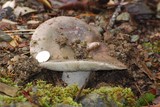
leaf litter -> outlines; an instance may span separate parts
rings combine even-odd
[[[155,95],[159,96],[159,83],[160,77],[159,73],[160,69],[160,52],[159,47],[160,33],[160,22],[158,18],[153,14],[156,14],[159,7],[157,9],[153,9],[157,6],[158,1],[150,1],[132,2],[129,0],[127,0],[128,4],[121,9],[119,14],[127,11],[131,15],[131,19],[128,21],[119,21],[112,19],[116,22],[112,22],[112,28],[108,30],[107,27],[111,20],[112,16],[116,9],[118,4],[113,5],[113,7],[107,7],[107,5],[102,8],[98,6],[95,6],[95,3],[91,4],[84,4],[84,2],[78,1],[76,5],[79,5],[76,10],[60,10],[63,8],[69,8],[66,6],[74,6],[70,9],[74,9],[75,3],[69,2],[73,4],[65,4],[65,2],[58,0],[54,1],[50,0],[44,1],[46,0],[41,0],[41,4],[39,1],[29,1],[17,0],[16,5],[33,9],[38,11],[31,12],[21,16],[17,16],[16,20],[13,21],[18,24],[14,25],[6,22],[4,27],[0,22],[0,28],[3,32],[12,30],[12,32],[5,32],[9,35],[12,35],[13,43],[5,42],[0,42],[0,70],[0,74],[1,78],[10,78],[12,82],[8,82],[0,81],[8,85],[13,83],[17,84],[21,87],[29,82],[33,82],[40,79],[47,81],[47,83],[51,83],[55,86],[66,86],[61,79],[61,73],[55,73],[55,72],[40,68],[37,63],[30,55],[29,50],[29,43],[32,33],[28,33],[31,31],[23,31],[16,26],[22,26],[26,25],[26,29],[35,29],[37,26],[32,25],[32,22],[29,26],[26,22],[31,20],[40,22],[37,24],[39,24],[50,18],[63,15],[77,17],[82,20],[89,24],[93,24],[97,27],[99,27],[103,30],[102,35],[102,41],[106,44],[108,51],[109,55],[116,58],[128,66],[127,73],[126,71],[118,72],[114,72],[114,70],[109,72],[102,71],[92,73],[91,78],[87,84],[86,88],[94,88],[104,86],[104,84],[108,86],[118,86],[127,87],[131,88],[137,98],[147,92],[154,89],[156,91]],[[27,101],[37,104],[35,101],[28,96],[26,91],[24,96],[28,99]],[[8,17],[6,13],[3,18],[12,19],[12,17],[10,18],[14,13],[10,12]],[[83,6],[88,6],[92,8],[84,11],[80,8]],[[159,105],[159,101],[154,102],[150,101],[151,105],[154,104]],[[62,40],[61,44],[62,46],[66,43]],[[49,75],[54,72],[54,77]],[[0,3],[3,4],[6,2],[2,1]],[[44,8],[48,5],[48,9]],[[53,5],[51,10],[51,4]],[[42,10],[39,13],[38,10]],[[15,32],[20,34],[14,34]],[[134,86],[136,82],[137,86]],[[139,89],[136,89],[138,85]]]

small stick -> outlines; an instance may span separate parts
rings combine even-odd
[[[76,101],[77,102],[82,92],[85,87],[87,82],[80,88],[80,89],[77,95],[78,96],[76,96],[74,101]]]
[[[141,96],[142,96],[142,93],[140,89],[136,83],[135,84],[135,85],[139,92]],[[143,97],[141,98],[143,98],[146,103],[147,103],[148,107],[149,107],[149,104],[147,100]]]
[[[90,78],[92,73],[90,73],[89,78],[85,80],[85,84],[81,87],[77,95],[74,100],[75,101],[77,102],[83,90],[87,84],[89,79]]]
[[[34,29],[24,29],[22,30],[11,30],[5,31],[3,32],[8,33],[21,32],[34,32],[36,30]]]
[[[151,72],[145,64],[144,62],[140,61],[140,63],[142,70],[149,78],[150,79],[155,81],[156,79],[152,72]]]
[[[107,27],[108,31],[109,30],[114,26],[116,18],[119,14],[121,12],[121,8],[123,5],[124,0],[121,0],[121,1],[117,7],[111,18]]]
[[[34,33],[32,32],[27,33],[19,32],[21,33],[15,32],[14,32],[11,34],[8,35],[32,35]]]

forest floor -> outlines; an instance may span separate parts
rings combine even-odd
[[[109,50],[108,54],[113,57],[117,59],[123,63],[127,66],[127,70],[121,70],[101,71],[93,72],[91,77],[86,87],[87,88],[98,88],[104,86],[119,86],[131,88],[134,94],[137,98],[143,94],[147,92],[151,93],[157,96],[156,99],[160,95],[159,91],[160,87],[159,83],[160,79],[160,20],[157,15],[160,14],[160,8],[158,12],[158,1],[154,0],[150,2],[149,0],[142,2],[137,5],[136,2],[131,3],[131,1],[127,0],[128,4],[122,3],[122,10],[118,14],[115,19],[111,21],[111,19],[114,19],[113,14],[120,4],[113,3],[109,4],[105,0],[102,2],[106,2],[101,4],[102,0],[92,1],[93,3],[84,4],[86,2],[80,3],[75,0],[74,2],[69,0],[50,0],[51,6],[53,6],[51,10],[49,5],[42,0],[38,1],[34,0],[17,0],[16,5],[22,13],[15,12],[17,17],[9,17],[15,14],[11,12],[1,19],[0,24],[0,30],[12,37],[12,40],[8,42],[0,38],[0,72],[1,82],[7,83],[5,79],[8,79],[20,86],[24,86],[30,82],[34,82],[38,80],[43,80],[50,83],[54,86],[63,86],[65,85],[61,78],[62,72],[57,72],[45,69],[38,66],[38,62],[30,56],[30,40],[34,31],[40,24],[49,19],[54,17],[63,16],[70,16],[78,18],[82,20],[91,25],[94,25],[102,35],[102,42],[106,44],[108,50]],[[2,0],[0,3],[1,7],[6,1]],[[160,103],[158,100],[155,105]],[[12,10],[16,11],[16,7]],[[8,21],[12,18],[12,22]],[[27,7],[25,11],[24,7]],[[3,19],[8,19],[7,21]],[[70,2],[70,4],[66,3]],[[60,8],[56,8],[59,6]]]

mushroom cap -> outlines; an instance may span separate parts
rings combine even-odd
[[[51,56],[49,60],[45,62],[40,63],[40,67],[41,66],[48,69],[59,71],[89,71],[93,70],[93,71],[97,70],[101,70],[122,69],[126,69],[126,66],[119,61],[107,55],[107,50],[106,50],[104,45],[100,43],[100,48],[93,49],[88,52],[88,55],[92,57],[93,58],[85,58],[79,59],[75,58],[75,52],[72,46],[75,41],[79,40],[79,41],[87,43],[87,44],[95,42],[100,42],[100,38],[101,36],[98,31],[90,26],[84,22],[74,17],[60,16],[59,17],[53,18],[43,23],[37,28],[32,36],[30,44],[30,51],[31,55],[35,58],[38,53],[42,51],[47,51],[49,52]]]

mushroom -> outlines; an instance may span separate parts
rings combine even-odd
[[[112,57],[108,56],[106,46],[102,43],[100,41],[101,37],[97,30],[87,24],[79,19],[75,18],[76,17],[58,16],[60,17],[53,18],[43,23],[37,28],[32,36],[30,44],[30,53],[35,59],[37,55],[43,51],[46,51],[50,53],[50,58],[47,60],[40,62],[40,66],[51,70],[58,71],[63,71],[62,78],[62,80],[68,84],[69,85],[73,84],[77,84],[81,88],[88,79],[91,72],[92,71],[103,70],[122,69],[126,69],[126,66],[119,61]]]

